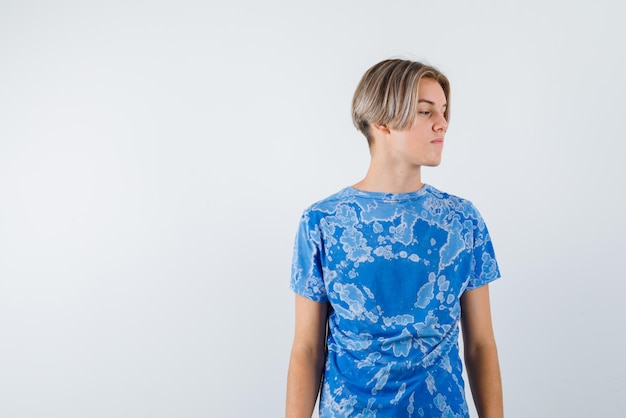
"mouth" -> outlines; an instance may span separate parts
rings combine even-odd
[[[438,138],[432,141],[431,142],[431,143],[436,144],[443,144],[444,140],[443,138]]]

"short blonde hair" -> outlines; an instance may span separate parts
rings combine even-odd
[[[417,114],[418,92],[419,81],[423,78],[431,78],[440,84],[446,97],[447,105],[444,115],[445,119],[449,121],[450,97],[450,85],[447,77],[434,67],[419,62],[397,59],[389,59],[381,62],[368,69],[361,79],[354,93],[352,105],[352,116],[355,127],[364,134],[371,146],[372,140],[370,129],[371,124],[380,124],[392,129],[402,130],[408,128],[413,122]]]

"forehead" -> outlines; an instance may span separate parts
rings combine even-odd
[[[434,79],[425,77],[420,80],[418,86],[418,102],[428,102],[431,104],[446,105],[446,98],[445,93],[441,85]]]

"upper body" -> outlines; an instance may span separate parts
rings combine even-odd
[[[471,203],[421,183],[421,167],[439,165],[448,121],[449,85],[446,78],[431,67],[406,61],[388,60],[373,66],[364,76],[355,94],[353,113],[355,124],[365,135],[370,146],[371,160],[369,169],[362,181],[310,207],[303,215],[294,254],[292,286],[296,293],[296,326],[288,379],[287,417],[310,416],[323,374],[320,416],[358,416],[397,417],[406,416],[467,416],[457,339],[461,323],[465,342],[465,359],[473,395],[481,417],[502,417],[501,385],[489,305],[488,283],[499,276],[488,232],[481,217]]]
[[[458,352],[458,340],[461,311],[460,298],[465,292],[485,285],[499,276],[490,238],[482,218],[470,202],[441,192],[428,184],[416,192],[393,194],[363,191],[350,187],[308,208],[303,214],[295,250],[291,286],[297,294],[316,302],[328,304],[327,356],[320,408],[321,416],[355,416],[359,413],[378,417],[407,416],[449,416],[466,417],[468,412],[464,396],[461,361]]]

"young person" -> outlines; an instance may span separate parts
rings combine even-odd
[[[302,215],[294,249],[291,285],[296,294],[296,326],[288,374],[286,414],[288,418],[311,417],[317,397],[320,392],[320,417],[468,417],[458,344],[459,324],[463,330],[465,363],[476,408],[481,418],[503,417],[502,392],[496,346],[492,328],[488,284],[500,276],[489,233],[478,211],[469,201],[440,191],[422,182],[421,167],[439,165],[449,119],[450,86],[447,78],[435,68],[418,62],[402,60],[386,60],[375,65],[364,74],[354,94],[352,109],[354,125],[367,137],[372,159],[366,175],[360,182],[310,206]]]

